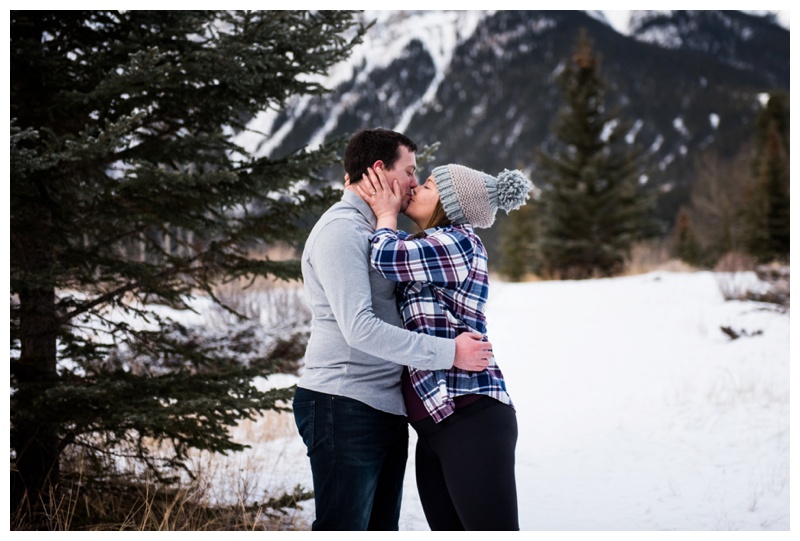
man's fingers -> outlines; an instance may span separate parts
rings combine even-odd
[[[480,371],[488,367],[488,361],[482,360],[481,362],[477,363],[474,364],[473,367],[475,371]]]

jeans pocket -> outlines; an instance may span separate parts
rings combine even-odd
[[[296,426],[301,437],[309,452],[314,445],[314,441],[315,401],[293,402],[293,409]]]

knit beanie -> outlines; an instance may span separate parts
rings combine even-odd
[[[434,168],[432,172],[445,213],[453,224],[461,224],[468,223],[475,227],[488,228],[494,223],[497,209],[503,209],[508,213],[524,204],[532,187],[530,180],[519,170],[510,171],[506,169],[495,177],[461,165],[451,164]]]

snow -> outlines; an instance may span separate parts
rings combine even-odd
[[[682,117],[678,116],[673,121],[673,128],[678,132],[685,137],[689,137],[688,131],[683,121]]]
[[[516,405],[519,427],[516,470],[522,530],[600,531],[735,530],[789,530],[789,316],[765,304],[748,301],[724,301],[714,272],[681,273],[657,272],[642,275],[582,281],[555,281],[514,284],[492,281],[487,313],[490,339]],[[291,430],[287,437],[254,444],[239,460],[261,461],[263,490],[291,489],[298,484],[311,489],[311,475],[303,444]],[[400,525],[401,530],[428,530],[414,483],[413,429]],[[731,340],[719,328],[724,325],[751,335]],[[300,516],[312,521],[313,501],[304,502]],[[283,376],[272,384],[290,385],[296,380]]]
[[[630,10],[588,10],[587,14],[609,25],[620,34],[627,35],[630,33]]]

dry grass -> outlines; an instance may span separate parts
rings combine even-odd
[[[668,240],[656,239],[637,243],[633,245],[629,259],[625,263],[624,268],[619,275],[624,276],[638,275],[658,271],[681,272],[693,272],[699,269],[679,260],[671,257]],[[532,273],[526,273],[518,282],[533,282],[565,279],[558,275],[539,275]],[[492,273],[492,280],[507,281],[504,277]],[[603,278],[601,274],[596,274],[593,278]]]
[[[516,283],[535,282],[542,281],[545,279],[534,273],[528,272],[514,282]],[[490,271],[490,282],[509,282],[507,277],[494,272]]]
[[[231,515],[230,511],[212,510],[198,503],[190,488],[166,489],[150,483],[117,482],[100,488],[95,483],[89,487],[78,480],[73,482],[65,481],[50,491],[49,500],[42,506],[42,510],[34,517],[29,508],[14,514],[11,518],[11,531],[41,530],[54,531],[160,531],[229,529],[218,527],[223,521],[227,526],[237,522],[249,525],[250,520],[244,512],[241,517]]]
[[[679,260],[671,257],[668,242],[659,238],[655,240],[641,242],[634,244],[631,250],[630,258],[626,263],[625,269],[622,274],[626,276],[644,274],[656,271],[683,272],[691,272],[699,269]]]
[[[54,531],[252,531],[305,530],[309,527],[292,514],[275,514],[265,505],[248,505],[242,502],[234,505],[214,506],[206,503],[196,487],[185,487],[168,489],[147,482],[140,484],[125,485],[118,483],[101,492],[85,490],[81,493],[79,485],[72,485],[66,491],[63,487],[51,492],[49,510],[45,519],[38,522],[35,529]],[[29,530],[31,525],[23,515],[12,518],[12,530]]]
[[[240,422],[234,430],[235,438],[238,441],[258,442],[270,441],[295,435],[297,430],[292,412],[282,412],[271,410],[259,416],[253,420],[247,419]]]
[[[692,272],[699,269],[671,256],[669,242],[663,239],[655,239],[636,243],[631,248],[630,256],[625,262],[622,270],[617,276],[629,276],[645,274],[656,271],[683,272]],[[595,274],[592,278],[603,278],[601,274]],[[561,279],[558,276],[546,279]]]
[[[35,514],[31,505],[11,515],[11,531],[45,530],[50,531],[290,531],[311,529],[305,515],[295,504],[312,496],[306,491],[297,488],[292,494],[266,494],[262,482],[273,458],[247,449],[241,452],[224,455],[202,451],[192,452],[188,466],[194,477],[184,474],[179,484],[166,486],[151,478],[131,473],[138,469],[136,463],[119,467],[128,472],[112,477],[105,472],[105,480],[89,479],[89,466],[78,456],[66,456],[62,463],[61,484],[53,489]],[[268,411],[253,420],[244,420],[231,431],[233,440],[254,444],[274,441],[297,434],[291,412]],[[158,447],[153,445],[154,456],[158,454]]]
[[[737,252],[728,252],[721,257],[714,269],[717,272],[738,272],[755,271],[757,264],[754,258],[745,254]]]

